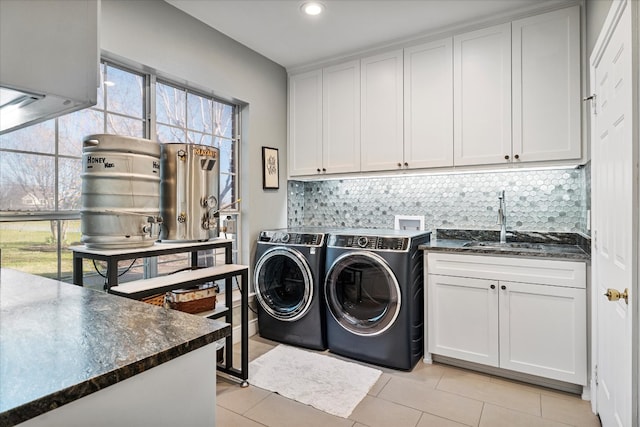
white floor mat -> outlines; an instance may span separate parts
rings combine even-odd
[[[376,382],[383,372],[351,362],[342,361],[332,357],[284,345],[279,345],[273,349],[251,362],[249,368],[249,382],[253,385],[279,394],[283,396],[314,407],[325,412],[341,417],[347,418]]]

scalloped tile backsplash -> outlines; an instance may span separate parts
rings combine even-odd
[[[449,228],[497,229],[498,192],[505,190],[506,196],[507,228],[511,230],[579,232],[587,234],[586,213],[590,206],[588,191],[590,184],[590,166],[574,169],[557,169],[443,174],[326,180],[309,182],[288,181],[288,226],[380,228],[394,228],[394,215],[413,215],[425,216],[425,229]]]

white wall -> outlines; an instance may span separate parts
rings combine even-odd
[[[242,250],[240,263],[251,263],[256,240],[261,229],[286,227],[286,170],[286,122],[287,76],[284,68],[186,14],[163,1],[133,0],[101,0],[100,45],[104,52],[146,66],[158,73],[212,90],[216,95],[246,103],[242,110],[241,149],[240,167],[242,226]],[[261,146],[279,148],[280,172],[280,190],[266,192],[262,190]]]

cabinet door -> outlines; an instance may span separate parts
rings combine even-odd
[[[289,124],[288,147],[288,165],[289,175],[293,176],[318,174],[322,166],[322,70],[318,70],[289,77]]]
[[[586,356],[587,352],[586,333],[586,295],[584,289],[510,282],[500,282],[499,302],[500,330],[500,367],[512,370],[559,380],[586,386]]]
[[[511,158],[511,28],[509,23],[455,36],[454,39],[454,165],[496,164],[508,162]]]
[[[403,164],[403,54],[402,49],[386,53],[362,59],[361,68],[361,171],[368,171],[399,169]]]
[[[442,40],[405,49],[404,54],[404,160],[409,168],[453,166],[453,61],[452,38]]]
[[[347,63],[325,68],[323,72],[323,165],[327,173],[355,172],[360,170],[360,62],[356,60]]]
[[[497,281],[437,275],[428,274],[427,298],[428,316],[428,352],[492,366],[498,366],[498,298]]]
[[[513,43],[512,47],[513,63],[513,153],[515,161],[526,162],[552,160],[577,159],[581,157],[580,113],[581,106],[580,91],[580,19],[579,6],[568,8],[512,22]]]

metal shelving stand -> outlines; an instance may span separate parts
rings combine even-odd
[[[233,330],[225,339],[225,356],[223,362],[217,364],[218,371],[239,379],[243,387],[248,386],[248,266],[232,264],[232,240],[224,239],[216,239],[206,242],[172,243],[157,243],[152,246],[143,248],[98,250],[80,246],[69,247],[73,252],[73,284],[83,286],[83,259],[101,260],[107,263],[107,283],[105,288],[109,293],[139,300],[145,297],[164,292],[219,280],[225,280],[225,308],[199,314],[205,317],[216,319],[224,318],[225,322],[232,325],[233,315],[232,282],[234,277],[241,276],[241,368],[237,369],[233,367]],[[118,261],[172,254],[190,252],[192,270],[178,274],[128,282],[118,285]],[[225,248],[225,264],[221,266],[197,269],[198,251]]]

